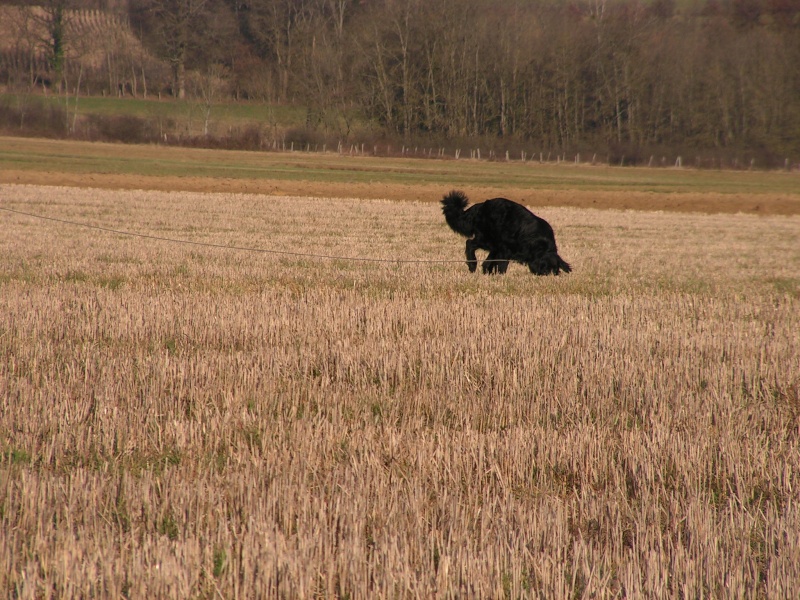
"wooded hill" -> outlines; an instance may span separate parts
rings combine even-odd
[[[800,0],[476,0],[127,0],[46,0],[42,5],[0,5],[0,82],[10,91],[43,87],[88,95],[166,96],[297,104],[308,108],[307,128],[349,138],[367,123],[374,135],[398,141],[491,140],[531,144],[551,152],[603,152],[636,158],[654,153],[679,153],[681,148],[745,154],[765,163],[782,164],[785,157],[800,156]]]

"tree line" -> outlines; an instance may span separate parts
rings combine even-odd
[[[128,93],[214,96],[262,102],[302,104],[308,111],[308,128],[348,136],[367,123],[386,138],[408,142],[423,140],[498,140],[525,143],[553,152],[603,151],[632,157],[684,148],[747,152],[773,162],[800,153],[800,0],[447,0],[127,0],[43,0],[51,15],[55,8],[113,10],[117,13],[148,54],[124,60],[120,84]],[[81,74],[87,91],[108,85],[111,61],[101,62]],[[68,68],[58,63],[51,38],[49,70]],[[69,36],[61,37],[62,48],[69,46]]]

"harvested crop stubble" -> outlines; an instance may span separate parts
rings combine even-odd
[[[4,213],[0,252],[0,565],[0,587],[19,597],[54,596],[383,596],[642,596],[788,597],[800,579],[800,380],[800,277],[800,218],[537,209],[559,232],[559,248],[576,269],[570,276],[537,278],[515,264],[503,278],[468,274],[461,247],[433,204],[254,196],[0,186],[1,206],[108,228],[208,243],[342,256],[455,260],[436,264],[376,263],[280,256],[143,239]]]

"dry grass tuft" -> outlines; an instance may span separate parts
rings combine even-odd
[[[173,244],[72,227],[4,213],[0,253],[0,586],[10,597],[436,597],[790,597],[800,583],[800,339],[800,219],[793,217],[711,216],[537,208],[554,225],[563,257],[576,267],[572,276],[537,279],[515,264],[504,278],[470,275],[463,264],[383,264],[290,257]],[[112,228],[218,244],[381,258],[462,258],[463,246],[431,204],[187,193],[115,192],[1,185],[2,206]]]

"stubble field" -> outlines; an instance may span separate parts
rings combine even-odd
[[[536,209],[555,229],[561,255],[575,267],[569,276],[537,278],[515,264],[504,277],[469,274],[463,262],[463,240],[447,228],[435,203],[177,192],[99,190],[0,184],[3,207],[118,231],[92,229],[10,213],[0,214],[0,589],[10,597],[293,597],[790,598],[800,587],[800,217],[677,213],[546,207]],[[243,248],[382,260],[387,262],[272,254]]]

